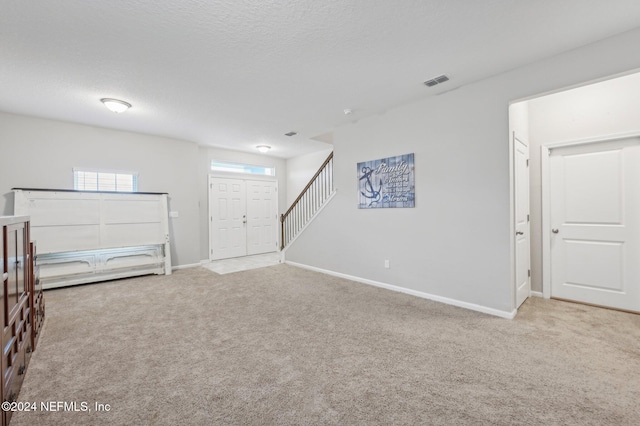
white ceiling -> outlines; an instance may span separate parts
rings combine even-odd
[[[256,144],[272,145],[271,156],[288,157],[326,148],[327,144],[310,139],[322,134],[327,139],[336,126],[384,111],[395,106],[445,91],[640,26],[640,1],[634,0],[275,0],[121,0],[99,1],[75,0],[0,0],[0,111],[10,112],[177,138],[212,146],[254,152]],[[120,98],[133,104],[133,108],[120,116],[105,109],[98,100],[104,97]],[[446,73],[452,80],[430,89],[421,82]],[[298,136],[285,137],[287,131],[298,131]],[[346,117],[344,108],[355,111]]]

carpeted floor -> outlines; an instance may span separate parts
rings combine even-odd
[[[568,303],[531,298],[524,304],[515,320],[506,320],[284,265],[220,276],[204,268],[181,270],[170,276],[153,276],[46,291],[47,321],[38,349],[34,352],[19,399],[38,403],[38,412],[16,412],[10,425],[451,425],[547,425],[640,425],[640,316]],[[91,412],[42,412],[39,405],[41,401],[86,402]],[[110,412],[95,412],[95,403],[110,404]]]

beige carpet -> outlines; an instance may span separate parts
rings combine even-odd
[[[46,291],[47,321],[40,345],[34,355],[18,400],[84,402],[93,410],[95,402],[111,404],[111,412],[16,412],[11,425],[392,425],[482,425],[546,424],[571,425],[640,425],[640,316],[574,304],[533,298],[525,303],[515,321],[505,320],[284,265],[220,276],[203,268],[178,271],[171,276],[153,276]]]

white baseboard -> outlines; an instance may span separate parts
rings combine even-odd
[[[544,298],[544,296],[542,292],[535,291],[531,291],[530,294],[531,296],[536,297]]]
[[[298,267],[350,280],[369,285],[407,294],[418,297],[475,311],[508,319],[512,319],[516,317],[517,309],[509,312],[457,300],[418,291],[394,285],[384,283],[363,278],[332,271],[290,261],[286,261],[287,264]]]
[[[192,264],[189,264],[173,266],[172,269],[173,271],[177,270],[184,269],[192,268],[201,266],[201,263],[196,263]]]

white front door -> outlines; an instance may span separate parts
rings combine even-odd
[[[211,229],[210,236],[211,260],[243,256],[247,255],[246,218],[246,196],[245,181],[238,179],[214,178],[210,180],[210,195]]]
[[[529,194],[529,147],[527,142],[514,133],[513,138],[514,150],[514,161],[515,217],[515,262],[516,266],[515,270],[516,286],[516,308],[520,306],[530,295],[530,253]]]
[[[551,253],[551,297],[558,298],[615,308],[640,312],[640,138],[551,149],[549,161],[550,203],[550,229],[543,230],[550,233]]]
[[[255,181],[247,180],[247,251],[249,255],[273,252],[277,250],[277,203],[276,182],[272,181]]]
[[[216,260],[278,251],[277,181],[253,180],[222,178],[210,176],[209,181],[210,192],[209,197],[210,225],[210,260]]]

